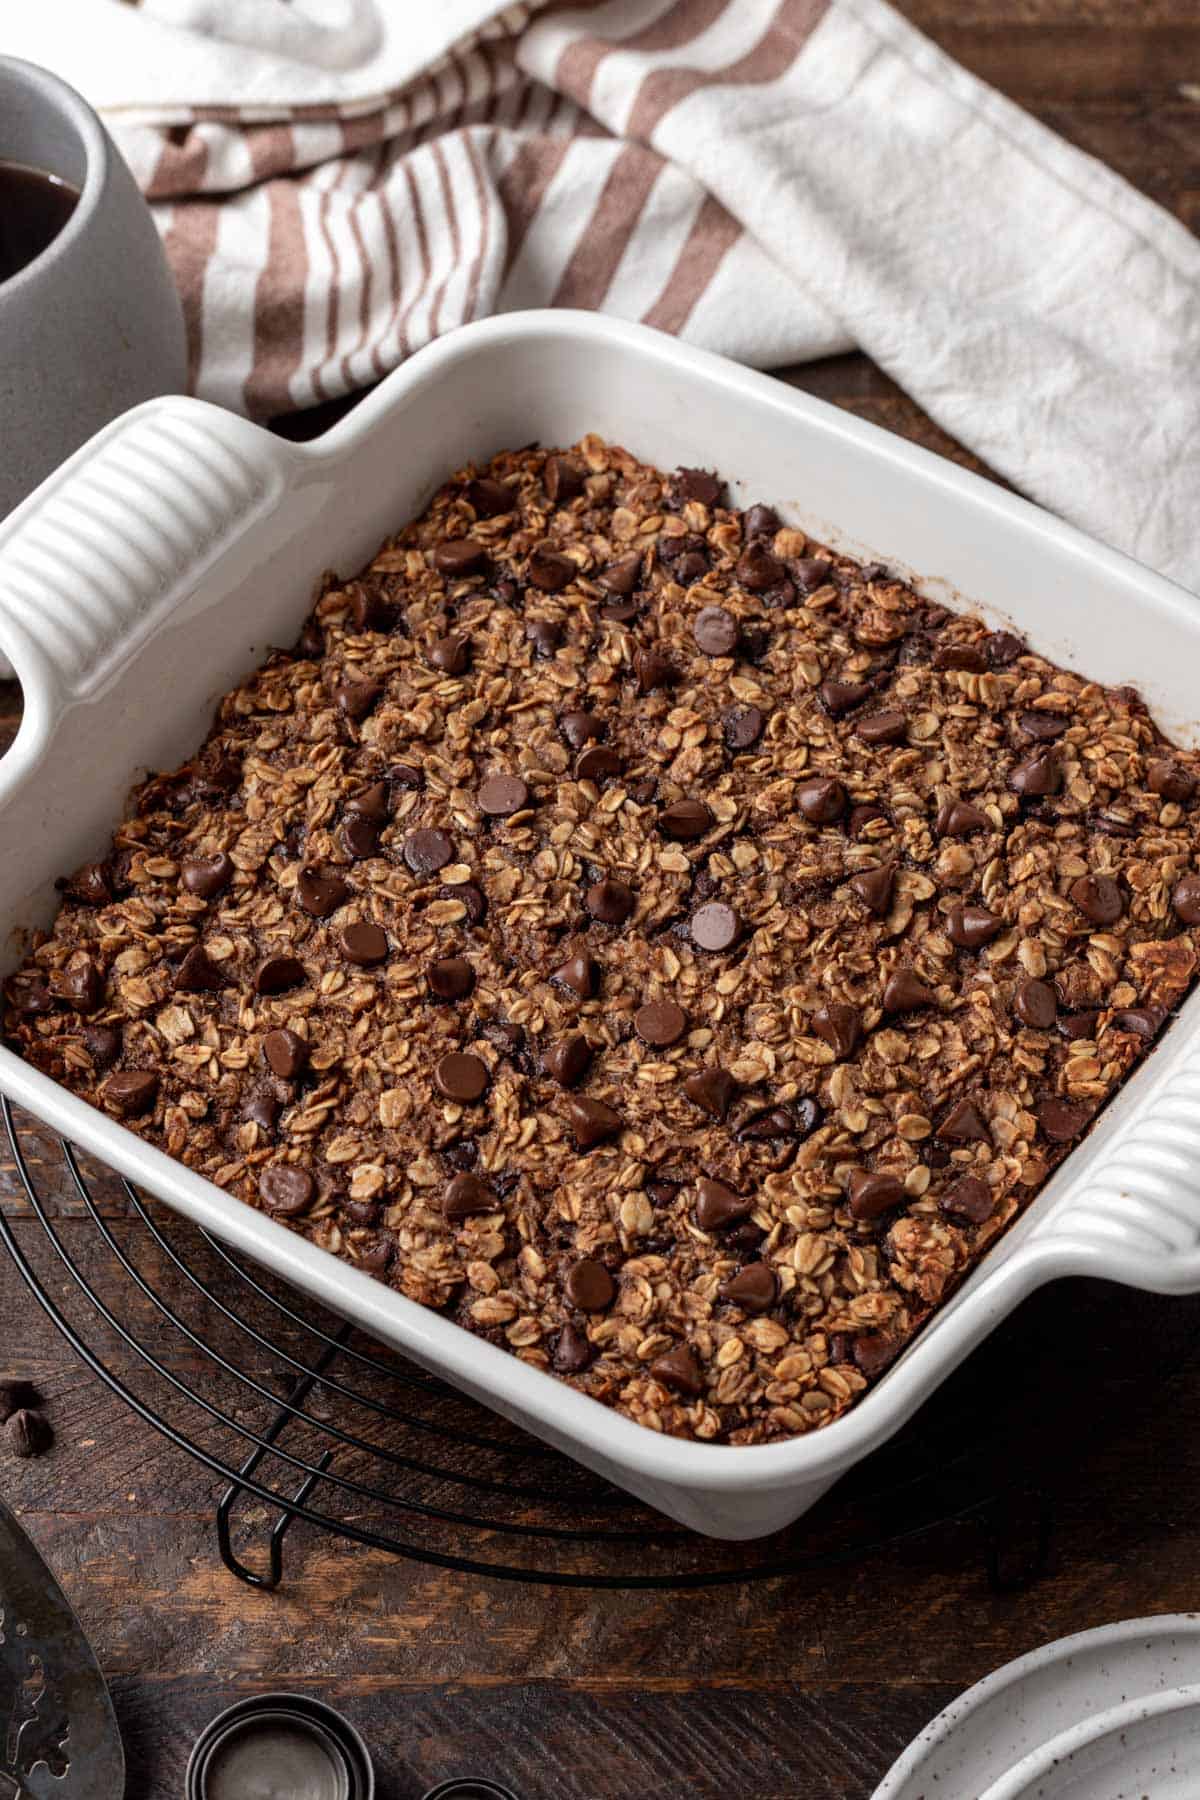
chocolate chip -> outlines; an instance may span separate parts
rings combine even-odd
[[[693,943],[704,951],[716,953],[731,949],[739,940],[742,933],[742,922],[733,908],[726,903],[713,901],[701,906],[690,916],[689,929]]]
[[[1009,776],[1009,787],[1023,798],[1038,798],[1057,793],[1062,785],[1062,767],[1056,754],[1051,750],[1040,750],[1014,767]]]
[[[185,861],[181,868],[181,883],[188,892],[197,897],[208,900],[223,892],[229,885],[234,875],[234,864],[223,851],[209,858]]]
[[[422,828],[412,831],[405,840],[403,848],[404,859],[411,872],[418,876],[426,876],[439,870],[449,863],[454,853],[454,846],[449,836],[439,829]]]
[[[558,1335],[552,1359],[554,1369],[561,1374],[578,1374],[590,1366],[597,1353],[595,1348],[590,1342],[584,1329],[571,1322],[567,1322]]]
[[[1024,735],[1036,741],[1045,742],[1056,740],[1066,732],[1070,722],[1067,717],[1049,712],[1041,711],[1028,711],[1021,714],[1017,724]]]
[[[305,624],[297,641],[297,652],[300,659],[307,660],[317,660],[324,655],[324,638],[320,628],[315,620],[309,619]]]
[[[95,1069],[99,1070],[110,1067],[117,1059],[121,1052],[122,1043],[119,1031],[112,1026],[93,1026],[85,1029],[82,1035],[84,1045]]]
[[[661,1048],[669,1047],[678,1041],[687,1030],[687,1016],[677,1004],[669,1000],[650,1001],[640,1007],[634,1018],[634,1025],[638,1036],[647,1044]]]
[[[624,765],[621,757],[605,746],[593,745],[580,754],[575,765],[576,779],[589,781],[597,785],[621,775]]]
[[[433,549],[431,556],[432,565],[440,573],[453,581],[482,570],[488,562],[488,550],[486,544],[470,538],[443,541]]]
[[[1022,639],[1008,631],[991,632],[985,640],[985,647],[988,659],[993,668],[1009,667],[1018,657],[1026,653],[1026,646]]]
[[[346,802],[346,811],[365,821],[377,824],[385,823],[390,816],[390,804],[386,782],[380,780],[361,790]]]
[[[293,1081],[302,1071],[308,1061],[309,1047],[305,1040],[292,1030],[284,1028],[269,1031],[262,1040],[262,1052],[265,1060],[275,1075],[284,1080]]]
[[[1170,802],[1184,804],[1192,798],[1196,788],[1196,779],[1192,774],[1170,759],[1161,759],[1151,763],[1147,771],[1147,785],[1150,791]]]
[[[438,1089],[446,1098],[459,1103],[469,1104],[479,1100],[490,1085],[490,1072],[486,1064],[478,1057],[468,1053],[452,1052],[442,1057],[435,1068],[434,1077]]]
[[[334,691],[334,697],[341,711],[351,720],[357,722],[368,715],[383,694],[383,684],[373,680],[354,681],[348,680],[338,685]]]
[[[831,565],[825,559],[809,557],[794,559],[790,565],[792,575],[795,581],[806,595],[816,591],[828,581],[831,573]]]
[[[738,1194],[723,1182],[703,1177],[697,1184],[696,1221],[702,1230],[710,1232],[721,1231],[749,1216],[753,1209],[753,1201]]]
[[[85,960],[62,972],[59,978],[59,986],[62,997],[80,1014],[85,1015],[95,1012],[103,1003],[105,992],[105,979],[101,970],[92,960]]]
[[[757,706],[732,707],[723,715],[723,726],[725,741],[730,751],[742,751],[753,747],[761,738],[765,724],[765,716]]]
[[[936,832],[941,837],[965,837],[981,830],[992,830],[991,822],[985,813],[971,803],[961,799],[952,797],[943,802],[938,811],[936,819]]]
[[[704,802],[694,798],[685,798],[672,803],[663,810],[659,818],[659,826],[668,837],[685,841],[697,839],[711,829],[715,822],[712,812]]]
[[[996,1201],[987,1183],[978,1177],[967,1175],[958,1180],[941,1196],[940,1203],[941,1210],[950,1217],[963,1219],[977,1225],[986,1222],[994,1213]]]
[[[854,730],[863,741],[871,746],[896,744],[905,741],[907,734],[907,716],[899,710],[887,710],[861,718],[855,723]]]
[[[1187,874],[1181,878],[1172,891],[1171,904],[1176,916],[1185,924],[1191,926],[1200,924],[1200,874]]]
[[[356,629],[360,632],[381,628],[388,619],[389,611],[383,595],[376,586],[363,581],[353,583],[350,589],[351,600],[350,607],[351,618]]]
[[[883,1172],[869,1172],[860,1168],[851,1173],[848,1186],[849,1209],[852,1216],[859,1221],[873,1221],[900,1205],[906,1196],[903,1183],[894,1175]]]
[[[1051,1096],[1041,1101],[1036,1108],[1038,1119],[1044,1135],[1053,1142],[1069,1142],[1080,1136],[1090,1123],[1095,1111],[1094,1103],[1085,1101],[1071,1102],[1055,1096]]]
[[[862,870],[850,878],[849,885],[856,896],[871,913],[879,917],[885,916],[891,908],[895,878],[895,864],[887,863]]]
[[[1131,838],[1137,835],[1136,825],[1128,818],[1121,815],[1113,809],[1106,809],[1089,816],[1089,822],[1092,829],[1106,836],[1122,838]]]
[[[379,827],[369,819],[359,816],[352,816],[343,822],[340,835],[341,844],[347,855],[353,860],[363,860],[378,855],[380,848]]]
[[[715,605],[710,605],[701,609],[694,622],[693,635],[698,648],[706,655],[716,658],[732,656],[736,649],[740,634],[739,622],[725,608]]]
[[[675,580],[682,585],[689,585],[704,578],[709,573],[710,565],[706,555],[698,551],[690,551],[676,562],[673,571]],[[726,654],[722,652],[710,652],[708,654]]]
[[[585,467],[572,457],[561,455],[553,455],[548,457],[543,469],[543,486],[553,505],[562,505],[582,493],[587,473]]]
[[[636,805],[647,805],[655,798],[657,791],[657,782],[654,776],[640,778],[630,783],[628,791],[629,798]]]
[[[757,502],[744,513],[742,523],[744,540],[748,542],[753,539],[765,536],[773,537],[780,527],[780,520],[774,508]]]
[[[467,672],[471,658],[470,640],[462,635],[452,634],[437,639],[429,648],[428,659],[430,666],[446,674],[457,676]]]
[[[631,595],[640,582],[642,565],[642,552],[634,550],[619,558],[597,576],[597,584],[606,592],[623,597]]]
[[[846,805],[846,793],[841,783],[835,779],[820,777],[803,781],[796,790],[796,803],[801,813],[810,823],[821,825],[833,823],[843,815]]]
[[[834,680],[826,680],[819,685],[818,694],[827,712],[835,719],[840,719],[868,698],[873,690],[870,683],[850,683]]]
[[[468,923],[474,926],[481,924],[486,917],[487,909],[486,897],[480,887],[471,881],[455,887],[442,889],[440,897],[460,900],[466,910]]]
[[[901,1014],[936,1004],[936,995],[921,979],[911,967],[904,966],[895,970],[885,984],[882,999],[883,1010],[890,1015]]]
[[[1113,1024],[1115,1029],[1148,1039],[1153,1039],[1161,1029],[1167,1018],[1167,1010],[1159,1005],[1120,1010],[1114,1015]]]
[[[708,1066],[687,1077],[684,1082],[684,1092],[691,1101],[711,1116],[719,1120],[724,1120],[739,1087],[733,1076],[720,1067]]]
[[[560,1039],[545,1050],[542,1057],[542,1068],[545,1074],[564,1088],[574,1087],[586,1072],[591,1060],[592,1050],[588,1040],[581,1034],[575,1033]]]
[[[9,996],[11,1003],[18,1013],[25,1017],[34,1017],[52,1012],[54,1008],[54,1001],[41,970],[22,970],[12,977],[9,986]]]
[[[851,811],[847,823],[848,833],[857,840],[874,820],[885,817],[884,811],[877,802],[855,804]]]
[[[563,635],[563,625],[558,621],[542,619],[531,619],[526,622],[525,629],[526,638],[533,644],[536,656],[542,659],[547,659],[553,656],[561,643]]]
[[[964,1143],[987,1140],[989,1135],[987,1126],[974,1103],[968,1099],[961,1099],[953,1105],[936,1128],[936,1135],[946,1143]]]
[[[418,790],[424,782],[421,770],[409,764],[401,762],[393,765],[387,771],[388,780],[404,790]]]
[[[225,981],[221,971],[200,944],[192,944],[175,973],[174,987],[176,992],[187,993],[216,992],[225,986]]]
[[[1076,1041],[1095,1038],[1101,1015],[1100,1010],[1086,1010],[1070,1014],[1059,1014],[1056,1021],[1058,1032],[1069,1041]]]
[[[959,904],[952,907],[947,917],[947,935],[956,947],[968,950],[978,950],[991,942],[1005,929],[1003,920],[990,913],[986,908],[976,904]]]
[[[577,1147],[581,1150],[589,1149],[618,1135],[622,1128],[622,1118],[612,1107],[596,1099],[576,1098],[568,1102],[568,1116]]]
[[[242,1118],[259,1126],[264,1133],[269,1135],[274,1133],[283,1105],[274,1094],[262,1088],[255,1088],[244,1099],[242,1109]]]
[[[636,654],[634,660],[634,671],[639,692],[643,694],[674,685],[678,678],[678,672],[669,659],[657,649],[643,649]]]
[[[685,1345],[679,1345],[650,1362],[649,1370],[651,1376],[663,1386],[693,1398],[697,1397],[704,1392],[704,1378],[702,1369],[692,1351]]]
[[[811,1023],[814,1030],[830,1047],[839,1061],[853,1055],[861,1040],[862,1032],[861,1013],[855,1005],[831,1003],[818,1008],[811,1016]]]
[[[260,962],[253,973],[252,982],[255,991],[261,995],[274,995],[303,984],[306,979],[303,964],[294,956],[280,955],[267,958]]]
[[[368,920],[345,924],[337,935],[338,946],[345,959],[353,964],[364,967],[376,965],[386,960],[389,953],[388,939],[383,929]]]
[[[1018,982],[1013,999],[1013,1009],[1020,1021],[1032,1029],[1043,1031],[1052,1029],[1057,1013],[1057,999],[1053,988],[1045,982],[1026,975]]]
[[[809,1097],[801,1097],[791,1107],[777,1106],[765,1108],[753,1114],[742,1123],[736,1134],[739,1141],[760,1141],[776,1139],[801,1140],[810,1135],[821,1124],[822,1114],[819,1104]]]
[[[988,667],[988,659],[982,647],[977,644],[948,642],[938,646],[933,655],[932,668],[938,671],[963,671],[982,674]]]
[[[616,1294],[616,1288],[610,1273],[603,1264],[593,1258],[584,1258],[572,1265],[568,1271],[564,1283],[564,1291],[568,1301],[581,1311],[589,1313],[602,1312],[610,1306]]]
[[[605,878],[594,883],[587,889],[584,897],[586,909],[591,917],[602,923],[616,926],[623,924],[633,911],[635,904],[634,891],[625,883],[615,878]]]
[[[109,1077],[102,1090],[104,1102],[124,1117],[140,1116],[153,1107],[159,1088],[159,1075],[153,1071],[132,1070],[115,1073]]]
[[[459,1220],[478,1214],[499,1210],[499,1200],[493,1189],[475,1175],[461,1172],[452,1178],[443,1193],[442,1208],[443,1216],[448,1220]]]
[[[514,510],[515,502],[514,490],[510,486],[488,477],[480,477],[471,480],[466,487],[466,499],[478,517],[487,518],[502,516]]]
[[[673,481],[673,489],[678,501],[696,501],[710,508],[720,503],[724,490],[724,482],[716,473],[701,469],[680,467],[676,472]]]
[[[481,811],[490,817],[508,817],[525,809],[530,804],[530,792],[528,786],[521,778],[508,774],[496,774],[484,779],[478,791],[477,800]]]
[[[552,972],[549,979],[554,983],[567,988],[583,1000],[595,996],[598,982],[598,966],[586,952],[577,952]]]
[[[86,906],[102,907],[111,903],[113,896],[109,871],[104,863],[94,862],[82,865],[68,881],[67,890],[74,899]]]
[[[572,559],[554,549],[551,545],[544,544],[535,547],[530,553],[527,566],[527,575],[529,582],[543,592],[556,593],[562,591],[579,573]]]
[[[757,1261],[746,1265],[724,1283],[720,1291],[723,1298],[738,1306],[750,1315],[760,1315],[767,1312],[776,1302],[778,1286],[775,1274],[764,1262]]]
[[[8,1445],[13,1454],[20,1459],[28,1459],[45,1453],[53,1444],[53,1431],[45,1417],[37,1409],[23,1407],[12,1412],[5,1422],[4,1429]]]
[[[770,589],[783,581],[787,573],[784,565],[760,543],[751,543],[743,552],[735,567],[735,578],[740,585],[752,592],[760,593]]]
[[[605,727],[603,719],[593,712],[577,709],[563,713],[558,720],[560,733],[570,748],[577,751],[602,737]]]
[[[1069,888],[1069,897],[1090,922],[1101,925],[1110,925],[1120,918],[1124,910],[1124,901],[1117,881],[1106,875],[1087,874],[1076,879]]]
[[[437,998],[444,1001],[452,1001],[464,998],[471,992],[475,981],[475,975],[471,964],[464,957],[448,957],[432,962],[427,971],[427,981],[430,992]]]
[[[311,916],[325,920],[348,899],[352,891],[348,882],[335,873],[322,873],[312,867],[300,870],[296,884],[296,894],[298,903],[303,910]]]
[[[861,1373],[869,1379],[881,1374],[896,1358],[902,1348],[902,1344],[873,1333],[867,1333],[855,1338],[852,1349],[853,1360]]]

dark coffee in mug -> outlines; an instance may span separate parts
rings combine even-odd
[[[19,163],[0,159],[0,282],[6,281],[38,257],[49,245],[70,219],[79,198],[79,190],[48,172]]]

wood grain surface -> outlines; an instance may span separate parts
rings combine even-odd
[[[30,1375],[44,1392],[58,1442],[49,1456],[22,1464],[0,1451],[0,1487],[63,1581],[111,1682],[129,1759],[129,1800],[166,1800],[180,1794],[188,1746],[206,1720],[236,1697],[277,1687],[313,1692],[347,1711],[376,1753],[381,1800],[415,1800],[438,1779],[469,1770],[507,1781],[524,1800],[680,1800],[745,1792],[770,1800],[864,1800],[918,1727],[966,1685],[1011,1657],[1060,1634],[1132,1615],[1197,1606],[1200,1531],[1194,1499],[1200,1474],[1200,1360],[1190,1354],[1200,1309],[1071,1283],[1043,1296],[967,1367],[958,1413],[948,1403],[912,1428],[903,1451],[926,1484],[956,1481],[955,1430],[963,1430],[970,1469],[996,1413],[1031,1483],[1044,1456],[1055,1510],[1049,1569],[1027,1592],[995,1593],[986,1580],[980,1522],[971,1516],[829,1565],[758,1584],[679,1593],[574,1591],[481,1579],[407,1561],[297,1525],[288,1539],[284,1585],[272,1595],[236,1583],[217,1559],[212,1510],[221,1483],[136,1416],[70,1351],[5,1256],[0,1265],[5,1374]],[[900,9],[963,62],[1193,226],[1200,217],[1200,18],[1191,0],[905,0]],[[246,1343],[181,1276],[108,1181],[97,1184],[111,1245],[78,1202],[53,1143],[33,1130],[24,1138],[60,1244],[98,1291],[121,1299],[123,1321],[181,1383],[211,1378],[211,1363],[122,1272],[121,1251],[217,1346]],[[847,356],[784,373],[785,379],[940,452],[978,466],[864,357]],[[22,1247],[81,1330],[168,1412],[173,1394],[88,1308],[4,1162],[0,1192]],[[813,1527],[814,1543],[862,1542],[861,1510],[875,1506],[882,1536],[909,1500],[886,1488],[882,1499],[832,1498]],[[238,1542],[260,1557],[269,1510],[250,1501],[238,1508]],[[367,1529],[406,1529],[403,1516],[350,1497],[346,1514]],[[226,1386],[220,1398],[252,1425],[269,1417],[271,1401]],[[0,742],[16,727],[20,695],[0,687]],[[367,1427],[324,1398],[317,1406],[351,1433]],[[1056,1395],[1071,1433],[1051,1449]],[[635,1564],[648,1573],[669,1554],[650,1543]],[[280,1391],[278,1366],[261,1368],[267,1394]],[[501,1536],[475,1547],[507,1555]]]

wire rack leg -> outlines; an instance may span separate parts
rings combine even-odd
[[[268,1568],[265,1574],[248,1567],[232,1550],[230,1525],[232,1509],[245,1489],[242,1480],[234,1480],[225,1491],[216,1507],[216,1530],[220,1556],[226,1568],[242,1582],[264,1591],[273,1591],[281,1583],[283,1567],[283,1540],[296,1515],[287,1507],[282,1507],[271,1531],[268,1546]],[[296,1382],[280,1409],[262,1435],[263,1443],[255,1446],[239,1469],[239,1477],[248,1479],[254,1476],[267,1451],[294,1416],[288,1409],[300,1406],[350,1336],[351,1327],[345,1324],[336,1335],[336,1340],[323,1351],[312,1370]],[[291,1497],[294,1505],[305,1505],[319,1479],[319,1474],[310,1474]],[[316,1465],[321,1472],[329,1467],[333,1453],[325,1452]]]

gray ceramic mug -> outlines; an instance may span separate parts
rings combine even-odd
[[[135,403],[185,387],[186,349],[182,312],[153,221],[127,167],[95,113],[77,93],[44,69],[17,59],[0,57],[0,159],[48,171],[80,190],[79,202],[64,227],[39,256],[0,285],[0,517],[4,516],[95,431]]]

